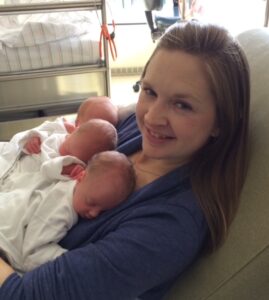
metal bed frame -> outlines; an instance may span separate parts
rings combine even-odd
[[[62,67],[18,72],[4,73],[0,73],[0,140],[5,140],[10,138],[19,129],[24,129],[41,122],[42,119],[54,116],[74,113],[82,101],[90,96],[94,96],[105,95],[110,96],[110,73],[108,49],[107,41],[103,38],[104,54],[104,59],[100,60],[99,64]],[[50,12],[82,10],[99,10],[101,16],[102,24],[106,24],[107,20],[105,0],[101,1],[93,0],[55,3],[50,3],[10,5],[0,5],[0,16],[5,15]]]

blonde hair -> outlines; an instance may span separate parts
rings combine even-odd
[[[104,174],[111,174],[110,179],[117,190],[116,195],[115,196],[119,198],[118,201],[120,202],[128,197],[135,187],[136,175],[132,163],[125,154],[115,151],[103,151],[94,155],[88,164],[87,168],[87,172],[95,172],[95,175],[99,174],[103,175]]]
[[[116,125],[118,121],[118,111],[117,106],[113,104],[110,98],[104,96],[100,97],[93,97],[89,98],[82,102],[82,103],[79,107],[76,120],[76,126],[79,126],[89,120],[92,119],[98,118],[103,119],[109,122],[115,126],[117,126]]]
[[[118,139],[116,128],[109,122],[105,120],[99,119],[93,119],[84,123],[71,134],[83,137],[84,141],[83,146],[87,154],[85,157],[86,162],[95,154],[102,151],[110,150],[114,150],[116,147]]]
[[[219,130],[219,135],[215,138],[211,138],[206,145],[197,152],[191,164],[191,177],[192,187],[202,208],[208,224],[210,233],[209,244],[209,250],[215,250],[225,240],[230,225],[236,213],[239,203],[239,196],[244,183],[247,170],[248,154],[249,114],[250,89],[249,68],[245,55],[237,42],[224,28],[211,24],[203,24],[195,21],[173,25],[161,38],[155,50],[146,65],[142,75],[142,79],[147,71],[147,67],[155,53],[161,49],[172,51],[182,51],[200,58],[204,63],[209,79],[211,92],[215,100],[217,123]]]

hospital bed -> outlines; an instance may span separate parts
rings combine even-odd
[[[40,123],[42,118],[46,119],[57,115],[63,115],[75,112],[82,100],[91,96],[110,95],[110,75],[107,39],[100,35],[102,26],[107,26],[107,8],[106,1],[90,0],[85,1],[43,0],[2,0],[0,7],[0,139],[5,140],[12,136],[15,132],[20,131],[26,127],[32,127]]]

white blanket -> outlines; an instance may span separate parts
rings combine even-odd
[[[100,24],[96,12],[76,11],[78,12],[51,13],[27,15],[5,16],[0,16],[0,72],[18,72],[29,70],[33,70],[56,67],[90,64],[100,64],[99,48]]]
[[[99,29],[97,15],[93,12],[85,12],[80,12],[49,13],[15,16],[5,16],[0,18],[0,46],[4,45],[10,47],[29,47],[63,39],[74,36],[78,36],[88,32],[94,33]]]
[[[74,180],[54,182],[44,187],[44,179],[37,174],[35,176],[36,184],[36,188],[32,190],[28,189],[18,189],[8,192],[0,193],[0,247],[8,254],[11,264],[18,272],[23,273],[28,271],[62,254],[66,251],[57,244],[77,221],[77,216],[72,207],[72,198],[75,182]]]
[[[0,143],[0,247],[4,249],[11,257],[12,265],[20,272],[24,272],[29,270],[50,259],[52,259],[66,251],[60,248],[57,243],[78,219],[72,207],[72,197],[75,181],[66,176],[61,175],[62,167],[73,163],[85,164],[73,156],[59,156],[58,149],[59,145],[67,135],[61,117],[53,122],[47,121],[35,128],[15,135],[10,142]],[[42,142],[40,154],[32,155],[28,155],[24,153],[23,148],[26,140],[33,135],[40,136]]]
[[[28,171],[39,171],[43,163],[51,158],[59,156],[58,151],[57,144],[54,140],[57,139],[58,143],[60,143],[59,138],[61,134],[64,137],[67,133],[62,118],[58,118],[54,121],[46,121],[39,126],[32,129],[21,132],[13,136],[10,142],[0,142],[0,184],[3,184],[3,180],[13,171],[14,174],[14,167],[19,171],[23,172]],[[25,155],[23,148],[27,140],[33,136],[39,136],[42,142],[41,149],[41,154],[35,155]],[[62,158],[63,161],[71,159],[69,158]],[[57,135],[53,140],[53,135]]]

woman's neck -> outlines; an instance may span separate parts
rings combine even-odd
[[[157,175],[162,176],[180,166],[180,163],[171,160],[157,159],[149,157],[142,152],[144,151],[140,151],[136,153],[135,153],[133,162],[144,169],[148,170],[152,172]]]
[[[147,184],[148,184],[162,176],[168,173],[177,167],[177,165],[168,162],[160,159],[157,159],[151,158],[147,156],[141,151],[140,151],[131,156],[130,159],[132,160],[134,168],[136,173],[137,179],[136,189],[140,188]]]

